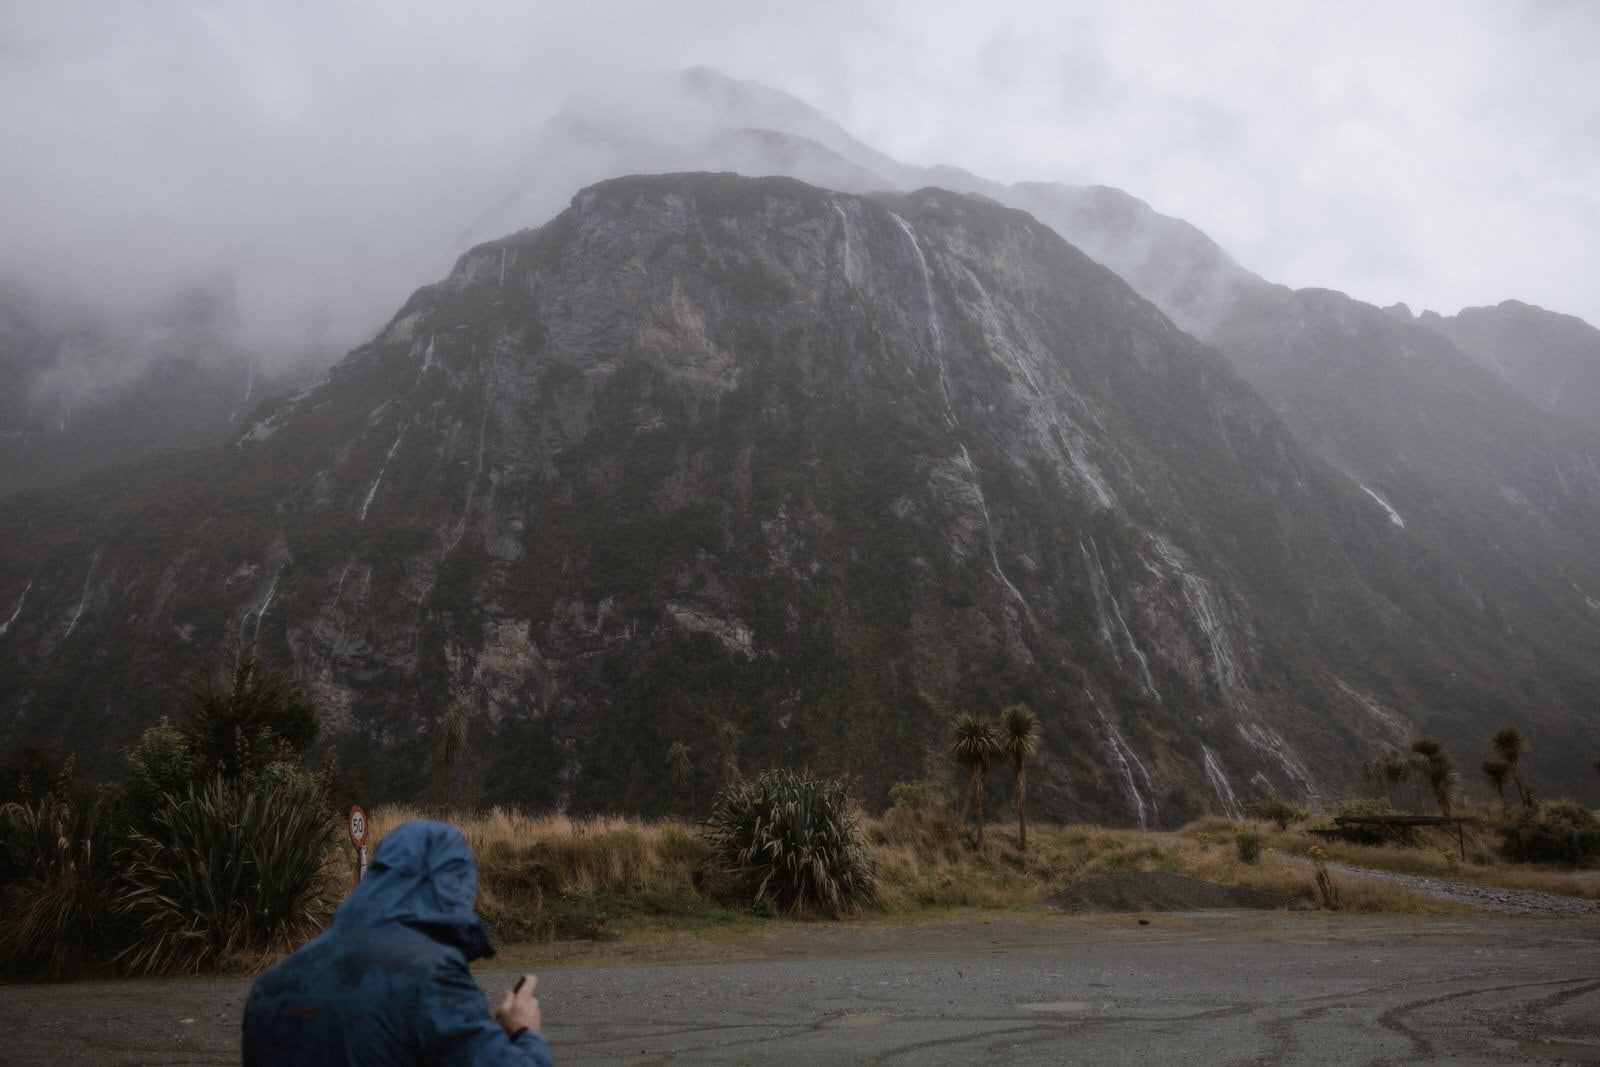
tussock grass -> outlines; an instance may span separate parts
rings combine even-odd
[[[1600,879],[1581,877],[1582,873],[1558,866],[1508,862],[1499,855],[1497,830],[1502,818],[1498,809],[1471,809],[1461,813],[1472,819],[1464,828],[1465,861],[1453,828],[1423,827],[1415,829],[1415,845],[1369,845],[1336,839],[1324,839],[1298,827],[1280,831],[1268,821],[1252,825],[1264,847],[1292,855],[1306,855],[1312,846],[1321,847],[1331,862],[1517,890],[1552,893],[1587,899],[1600,899]],[[1180,833],[1187,838],[1206,833],[1216,841],[1232,834],[1237,826],[1217,818],[1206,818],[1186,826]]]
[[[876,894],[861,912],[871,918],[931,916],[972,909],[1015,910],[1033,907],[1078,878],[1155,870],[1271,891],[1324,908],[1309,850],[1321,846],[1330,861],[1515,888],[1600,897],[1600,880],[1578,880],[1569,872],[1510,864],[1494,859],[1492,827],[1468,830],[1466,863],[1460,861],[1454,836],[1425,830],[1419,847],[1368,846],[1323,840],[1295,827],[1280,832],[1272,822],[1201,820],[1177,832],[1157,833],[1089,826],[1029,825],[1027,851],[1020,850],[1014,826],[990,824],[981,851],[948,807],[930,805],[914,809],[892,808],[880,817],[857,816],[877,878]],[[499,809],[456,819],[480,861],[480,909],[502,942],[688,934],[750,924],[776,913],[772,909],[750,908],[715,872],[717,864],[700,826],[673,820],[535,816]],[[1463,909],[1392,884],[1345,875],[1330,871],[1341,913],[1447,915]],[[373,812],[373,836],[423,812],[416,809],[386,808]],[[1254,863],[1241,862],[1234,838],[1241,831],[1258,833],[1262,850]]]
[[[649,821],[623,817],[572,818],[558,814],[533,816],[501,807],[485,813],[453,819],[477,857],[479,868],[478,908],[498,939],[543,940],[583,937],[605,939],[644,925],[701,925],[741,921],[743,917],[717,903],[716,887],[708,875],[712,853],[697,827],[677,820]],[[370,837],[381,844],[381,833],[411,819],[427,816],[419,809],[394,806],[373,811]]]

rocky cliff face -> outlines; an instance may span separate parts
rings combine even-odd
[[[376,796],[412,796],[424,787],[433,728],[452,705],[466,709],[473,728],[472,788],[481,800],[652,811],[704,801],[730,765],[803,764],[847,777],[875,805],[893,781],[946,772],[945,733],[952,715],[1025,700],[1042,715],[1047,745],[1029,781],[1046,816],[1169,824],[1273,790],[1318,800],[1351,783],[1360,761],[1411,737],[1418,714],[1443,714],[1461,686],[1515,693],[1498,630],[1454,615],[1461,593],[1416,565],[1428,555],[1362,487],[1305,451],[1219,354],[1194,341],[1120,280],[1026,215],[942,191],[863,199],[778,179],[680,175],[603,182],[547,226],[477,247],[317,386],[263,414],[234,445],[31,496],[0,520],[0,696],[6,741],[114,751],[170,704],[176,665],[206,664],[242,645],[292,669],[318,699],[344,763],[362,768]],[[687,776],[666,773],[675,743],[691,752]]]

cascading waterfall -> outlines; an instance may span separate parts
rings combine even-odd
[[[1159,700],[1161,696],[1155,685],[1146,656],[1138,646],[1126,622],[1117,599],[1111,590],[1109,581],[1100,559],[1095,541],[1091,537],[1088,550],[1080,540],[1080,551],[1090,568],[1091,590],[1095,598],[1100,637],[1110,650],[1117,665],[1122,666],[1117,640],[1110,623],[1114,619],[1130,652],[1138,663],[1147,691]]]
[[[31,580],[24,589],[13,611],[4,623],[0,625],[0,636],[4,636],[9,630],[11,626],[20,615],[27,596],[31,590],[32,584]]]
[[[349,572],[354,564],[346,564],[342,571],[336,584],[335,594],[328,610],[336,609],[342,596],[342,590]]]
[[[70,617],[64,636],[70,636],[74,631],[86,607],[90,593],[93,576],[98,563],[98,550],[92,556],[80,599]]]
[[[956,421],[948,381],[948,372],[944,357],[943,338],[931,283],[931,274],[927,261],[913,230],[909,224],[897,214],[890,212],[890,216],[904,233],[914,252],[922,277],[929,326],[932,334],[940,387],[948,423],[954,425]]]
[[[1100,708],[1096,709],[1106,733],[1108,751],[1121,774],[1130,804],[1135,810],[1141,829],[1148,829],[1150,821],[1158,816],[1158,809],[1153,796],[1147,801],[1139,789],[1133,773],[1136,767],[1147,788],[1153,794],[1156,788],[1150,774],[1115,726]]]
[[[846,282],[852,282],[852,251],[849,220],[844,208],[836,202],[832,202],[831,207],[838,215],[841,223],[841,227],[843,247],[842,251],[843,265],[843,271]]]
[[[1232,819],[1243,819],[1244,811],[1237,798],[1226,775],[1212,750],[1207,746],[1202,745],[1203,763],[1205,773],[1227,816]]]
[[[394,442],[388,452],[379,470],[366,495],[358,516],[358,521],[364,522],[371,504],[380,485],[388,463],[396,453],[406,432],[407,427],[402,427]]]
[[[1377,700],[1357,690],[1342,679],[1335,678],[1335,685],[1350,701],[1373,718],[1379,724],[1387,730],[1398,747],[1417,732],[1398,716],[1384,708]]]
[[[979,277],[957,265],[952,270],[961,274],[959,287],[977,292],[978,300],[966,302],[965,309],[983,331],[986,342],[993,355],[1026,389],[1025,422],[1036,435],[1040,444],[1055,456],[1059,465],[1070,471],[1078,483],[1100,507],[1115,507],[1116,496],[1102,474],[1083,449],[1082,434],[1063,416],[1059,400],[1046,385],[1039,372],[1038,355],[1014,343],[996,308],[997,304]]]
[[[240,652],[242,657],[257,643],[262,621],[275,595],[281,577],[282,567],[274,575],[263,598],[255,608],[248,610],[241,619],[240,630]],[[248,644],[244,639],[244,631],[253,615],[255,622]]]
[[[972,477],[972,483],[983,520],[987,544],[994,572],[1008,597],[1016,603],[1026,617],[1030,626],[1037,632],[1039,627],[1028,603],[1019,590],[1005,573],[998,558],[992,525],[976,467],[964,443],[960,448],[959,457],[960,463]]]
[[[1240,735],[1254,747],[1276,760],[1289,778],[1298,782],[1313,809],[1320,807],[1320,794],[1308,770],[1277,732],[1259,724],[1239,722],[1235,724]]]
[[[1241,706],[1242,672],[1228,632],[1222,621],[1223,611],[1208,583],[1188,570],[1178,549],[1164,538],[1156,537],[1153,542],[1156,552],[1179,582],[1191,614],[1205,636],[1210,654],[1212,672],[1220,691],[1237,710]]]
[[[338,628],[331,645],[331,655],[335,660],[342,657],[346,647],[346,625],[344,620],[347,616],[336,614],[349,573],[354,569],[354,562],[345,565],[336,584],[334,597],[326,612],[336,619]],[[370,583],[370,567],[364,573],[365,580]]]
[[[1404,529],[1406,524],[1397,511],[1379,494],[1367,486],[1358,483],[1359,487],[1378,503],[1385,512],[1393,525]]]

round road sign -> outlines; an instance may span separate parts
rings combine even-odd
[[[366,813],[361,806],[355,805],[350,808],[348,826],[350,840],[357,849],[364,848],[366,843],[368,826]]]

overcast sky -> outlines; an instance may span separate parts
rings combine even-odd
[[[702,65],[788,91],[830,115],[864,141],[909,163],[952,163],[990,178],[1112,184],[1203,228],[1245,266],[1276,282],[1337,288],[1365,300],[1444,311],[1516,298],[1600,322],[1600,7],[1586,0],[1405,2],[945,2],[941,0],[585,2],[348,0],[6,0],[0,21],[0,269],[115,307],[154,297],[162,288],[198,280],[236,292],[250,343],[264,348],[359,343],[416,287],[447,270],[462,233],[485,209],[538,174],[534,134],[572,90],[630,85],[642,72]]]

